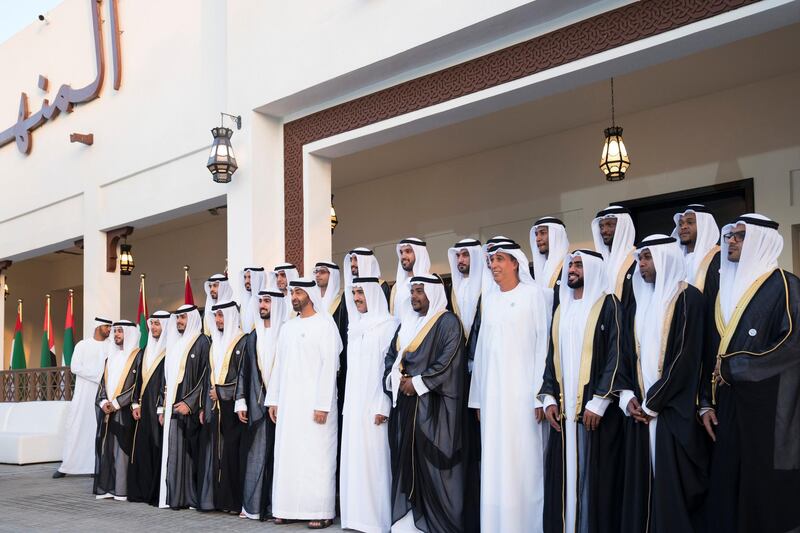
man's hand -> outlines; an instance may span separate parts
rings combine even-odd
[[[268,408],[268,412],[269,416],[273,423],[277,424],[277,420],[278,408],[277,406],[269,406]]]
[[[158,417],[159,423],[162,427],[164,423],[164,414],[159,414]]]
[[[132,413],[134,420],[140,420],[141,416],[141,408],[137,407],[137,408],[132,409]]]
[[[375,425],[381,425],[387,421],[388,419],[389,418],[380,414],[376,414],[374,420]]]
[[[248,422],[247,411],[238,411],[237,414],[240,422],[245,424]]]
[[[641,422],[645,424],[648,424],[651,417],[644,412],[641,406],[635,397],[630,400],[630,401],[627,407],[628,412],[637,422]]]
[[[545,410],[545,416],[552,428],[558,432],[561,432],[560,419],[560,415],[558,411],[558,407],[555,405],[549,405]]]
[[[218,397],[216,392],[215,387],[212,386],[210,389],[210,397],[212,401],[218,401]]]
[[[545,419],[544,413],[544,409],[540,407],[535,409],[534,413],[535,421],[538,423],[543,422],[541,421]]]
[[[413,385],[411,377],[403,376],[400,383],[400,391],[407,396],[416,396],[416,390]]]
[[[715,442],[716,440],[715,432],[713,428],[718,425],[718,421],[714,410],[713,409],[704,413],[701,418],[703,425],[711,439]]]
[[[106,414],[111,414],[114,410],[113,406],[110,401],[109,403],[108,401],[102,406],[101,410]]]
[[[173,411],[181,415],[186,415],[190,414],[190,410],[188,406],[185,402],[180,402],[176,404],[175,404],[173,408]]]
[[[479,423],[480,423],[481,418],[481,414],[480,409],[475,409],[476,415],[476,417]]]
[[[313,415],[314,421],[315,422],[319,424],[325,424],[327,420],[328,414],[328,412],[315,410]]]
[[[595,413],[585,408],[583,416],[583,423],[585,427],[588,431],[592,431],[597,430],[602,419],[602,416]]]
[[[204,413],[204,409],[199,412],[199,421],[201,425],[204,425],[205,421]]]

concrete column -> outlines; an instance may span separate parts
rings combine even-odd
[[[83,323],[85,332],[75,332],[79,339],[84,337],[91,327],[95,316],[103,316],[112,320],[120,318],[120,274],[118,265],[113,273],[107,273],[106,233],[96,227],[96,221],[101,218],[97,215],[102,207],[101,194],[98,188],[90,186],[84,195],[84,225],[83,274]]]
[[[283,151],[283,127],[279,120],[255,112],[243,117],[242,130],[234,132],[232,143],[239,167],[227,189],[227,251],[229,274],[233,279],[244,266],[262,266],[267,270],[284,261],[284,222]]]
[[[332,261],[332,236],[330,227],[331,183],[331,161],[326,158],[304,152],[303,161],[304,241],[304,274],[310,277],[314,264],[318,261]]]

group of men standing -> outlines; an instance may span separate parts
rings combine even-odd
[[[757,214],[742,215],[721,230],[705,206],[691,205],[675,215],[673,235],[649,235],[635,244],[634,224],[627,209],[611,205],[591,222],[595,248],[570,250],[565,225],[556,218],[539,219],[531,229],[532,262],[515,241],[499,235],[484,244],[472,239],[459,240],[448,252],[452,284],[449,295],[442,278],[431,273],[426,242],[412,237],[397,243],[397,279],[390,292],[371,249],[357,248],[345,255],[343,271],[327,260],[316,264],[313,277],[301,278],[294,265],[244,269],[236,280],[238,303],[226,274],[208,278],[204,317],[194,305],[150,315],[148,346],[140,351],[138,330],[132,322],[96,319],[94,335],[75,350],[76,398],[90,398],[97,413],[95,487],[97,497],[143,501],[162,507],[225,511],[280,524],[305,519],[311,529],[328,528],[336,514],[337,488],[342,527],[367,532],[536,532],[790,531],[800,527],[800,509],[790,503],[800,482],[800,334],[800,280],[777,266],[783,243],[776,222]],[[87,410],[74,416],[61,473],[76,473],[78,441],[89,430]]]

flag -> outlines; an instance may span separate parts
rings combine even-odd
[[[145,293],[145,276],[143,273],[140,277],[141,281],[140,280],[139,300],[137,314],[137,322],[139,326],[141,336],[139,346],[142,350],[147,346],[148,339],[147,311]]]
[[[185,279],[184,304],[194,305],[193,293],[188,272],[190,270],[187,264],[184,268]]]
[[[45,314],[43,324],[42,344],[41,348],[40,365],[41,368],[56,366],[56,361],[54,341],[52,327],[52,323],[50,313],[50,297],[49,293],[46,297],[46,301]]]
[[[64,366],[70,366],[72,356],[74,349],[74,342],[75,334],[74,329],[73,306],[73,291],[71,288],[69,292],[67,309],[65,323],[65,328],[63,342],[63,353],[62,362]]]
[[[12,349],[11,370],[26,369],[26,358],[22,336],[22,302],[21,298],[18,302],[18,309],[16,322],[12,344]]]

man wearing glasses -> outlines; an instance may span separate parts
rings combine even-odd
[[[778,259],[783,247],[783,239],[777,230],[779,224],[759,214],[746,214],[722,229],[720,287],[714,311],[714,327],[710,333],[714,350],[706,356],[701,374],[701,393],[698,399],[701,419],[710,438],[714,441],[709,484],[707,531],[714,532],[758,531],[765,532],[791,531],[800,528],[800,508],[795,501],[800,485],[800,279],[778,267]]]

